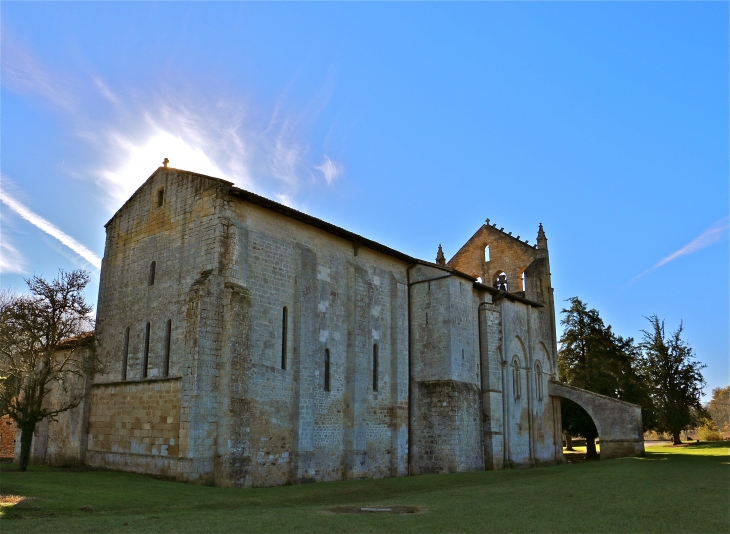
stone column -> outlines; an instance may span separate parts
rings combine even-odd
[[[293,312],[293,355],[292,368],[295,384],[294,429],[292,463],[292,483],[307,483],[315,481],[314,450],[314,390],[318,385],[315,381],[315,371],[319,362],[323,361],[324,355],[319,353],[314,319],[317,311],[315,286],[317,258],[314,251],[301,245],[296,245],[296,285]]]
[[[232,282],[226,282],[224,286],[223,299],[223,325],[220,383],[220,392],[218,406],[218,431],[215,470],[215,486],[225,486],[250,487],[252,483],[252,463],[250,442],[251,414],[251,400],[248,394],[248,382],[251,372],[250,338],[251,330],[251,293],[247,288]]]
[[[503,386],[501,363],[501,322],[499,310],[494,304],[484,302],[479,307],[479,328],[481,383],[484,417],[483,429],[485,469],[489,470],[502,469],[504,461]]]
[[[180,477],[186,480],[207,483],[213,482],[215,447],[217,438],[218,406],[218,386],[220,355],[220,333],[222,313],[222,280],[211,270],[202,271],[200,276],[191,286],[188,292],[186,315],[185,352],[181,398],[180,429],[180,456],[185,458],[180,467]]]

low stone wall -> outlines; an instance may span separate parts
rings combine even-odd
[[[179,446],[181,382],[179,378],[94,385],[91,390],[86,463],[95,466],[176,476],[178,467],[178,457],[183,454]]]
[[[0,418],[0,460],[13,460],[14,455],[16,436],[16,426],[14,421],[7,415]]]

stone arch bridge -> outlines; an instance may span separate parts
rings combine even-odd
[[[637,405],[553,381],[548,383],[548,392],[550,396],[566,398],[581,406],[591,417],[596,427],[600,441],[601,450],[600,455],[601,459],[606,459],[635,456],[643,456],[645,452],[644,448],[643,431],[641,408]]]

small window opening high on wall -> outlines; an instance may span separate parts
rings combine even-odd
[[[484,251],[484,260],[485,262],[489,262],[490,260],[490,246],[488,245],[486,245]]]
[[[157,207],[161,207],[163,205],[164,197],[164,189],[160,189],[157,194]]]
[[[283,307],[282,320],[282,333],[281,356],[281,369],[285,370],[287,362],[287,338],[288,316],[288,312],[287,307]]]
[[[519,362],[515,356],[512,363],[512,385],[514,400],[516,401],[520,399],[521,393],[521,382]]]
[[[155,281],[156,267],[156,261],[152,261],[150,265],[148,283],[149,286],[154,285]]]
[[[330,349],[325,349],[324,373],[324,391],[330,392],[330,389]]]
[[[373,366],[372,387],[374,392],[378,392],[378,345],[374,343],[373,348]]]
[[[149,352],[151,326],[149,322],[146,325],[145,335],[144,342],[144,353],[142,365],[142,377],[147,378],[148,374]]]
[[[163,376],[165,377],[169,376],[170,359],[171,337],[171,320],[168,320],[166,324],[165,340],[164,353],[164,363]]]
[[[124,344],[122,360],[121,379],[123,380],[127,380],[127,372],[129,349],[129,345],[130,329],[131,328],[127,327],[124,332]]]

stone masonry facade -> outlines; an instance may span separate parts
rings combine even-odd
[[[255,487],[562,463],[560,397],[549,395],[549,383],[557,377],[555,318],[546,238],[540,225],[537,245],[529,245],[486,222],[447,264],[440,252],[436,264],[420,260],[234,186],[227,181],[162,166],[141,186],[108,223],[99,294],[96,336],[105,371],[87,384],[86,402],[67,415],[70,430],[61,434],[52,422],[37,432],[32,458],[53,463],[73,460],[95,466],[169,476],[185,481],[222,486]]]

